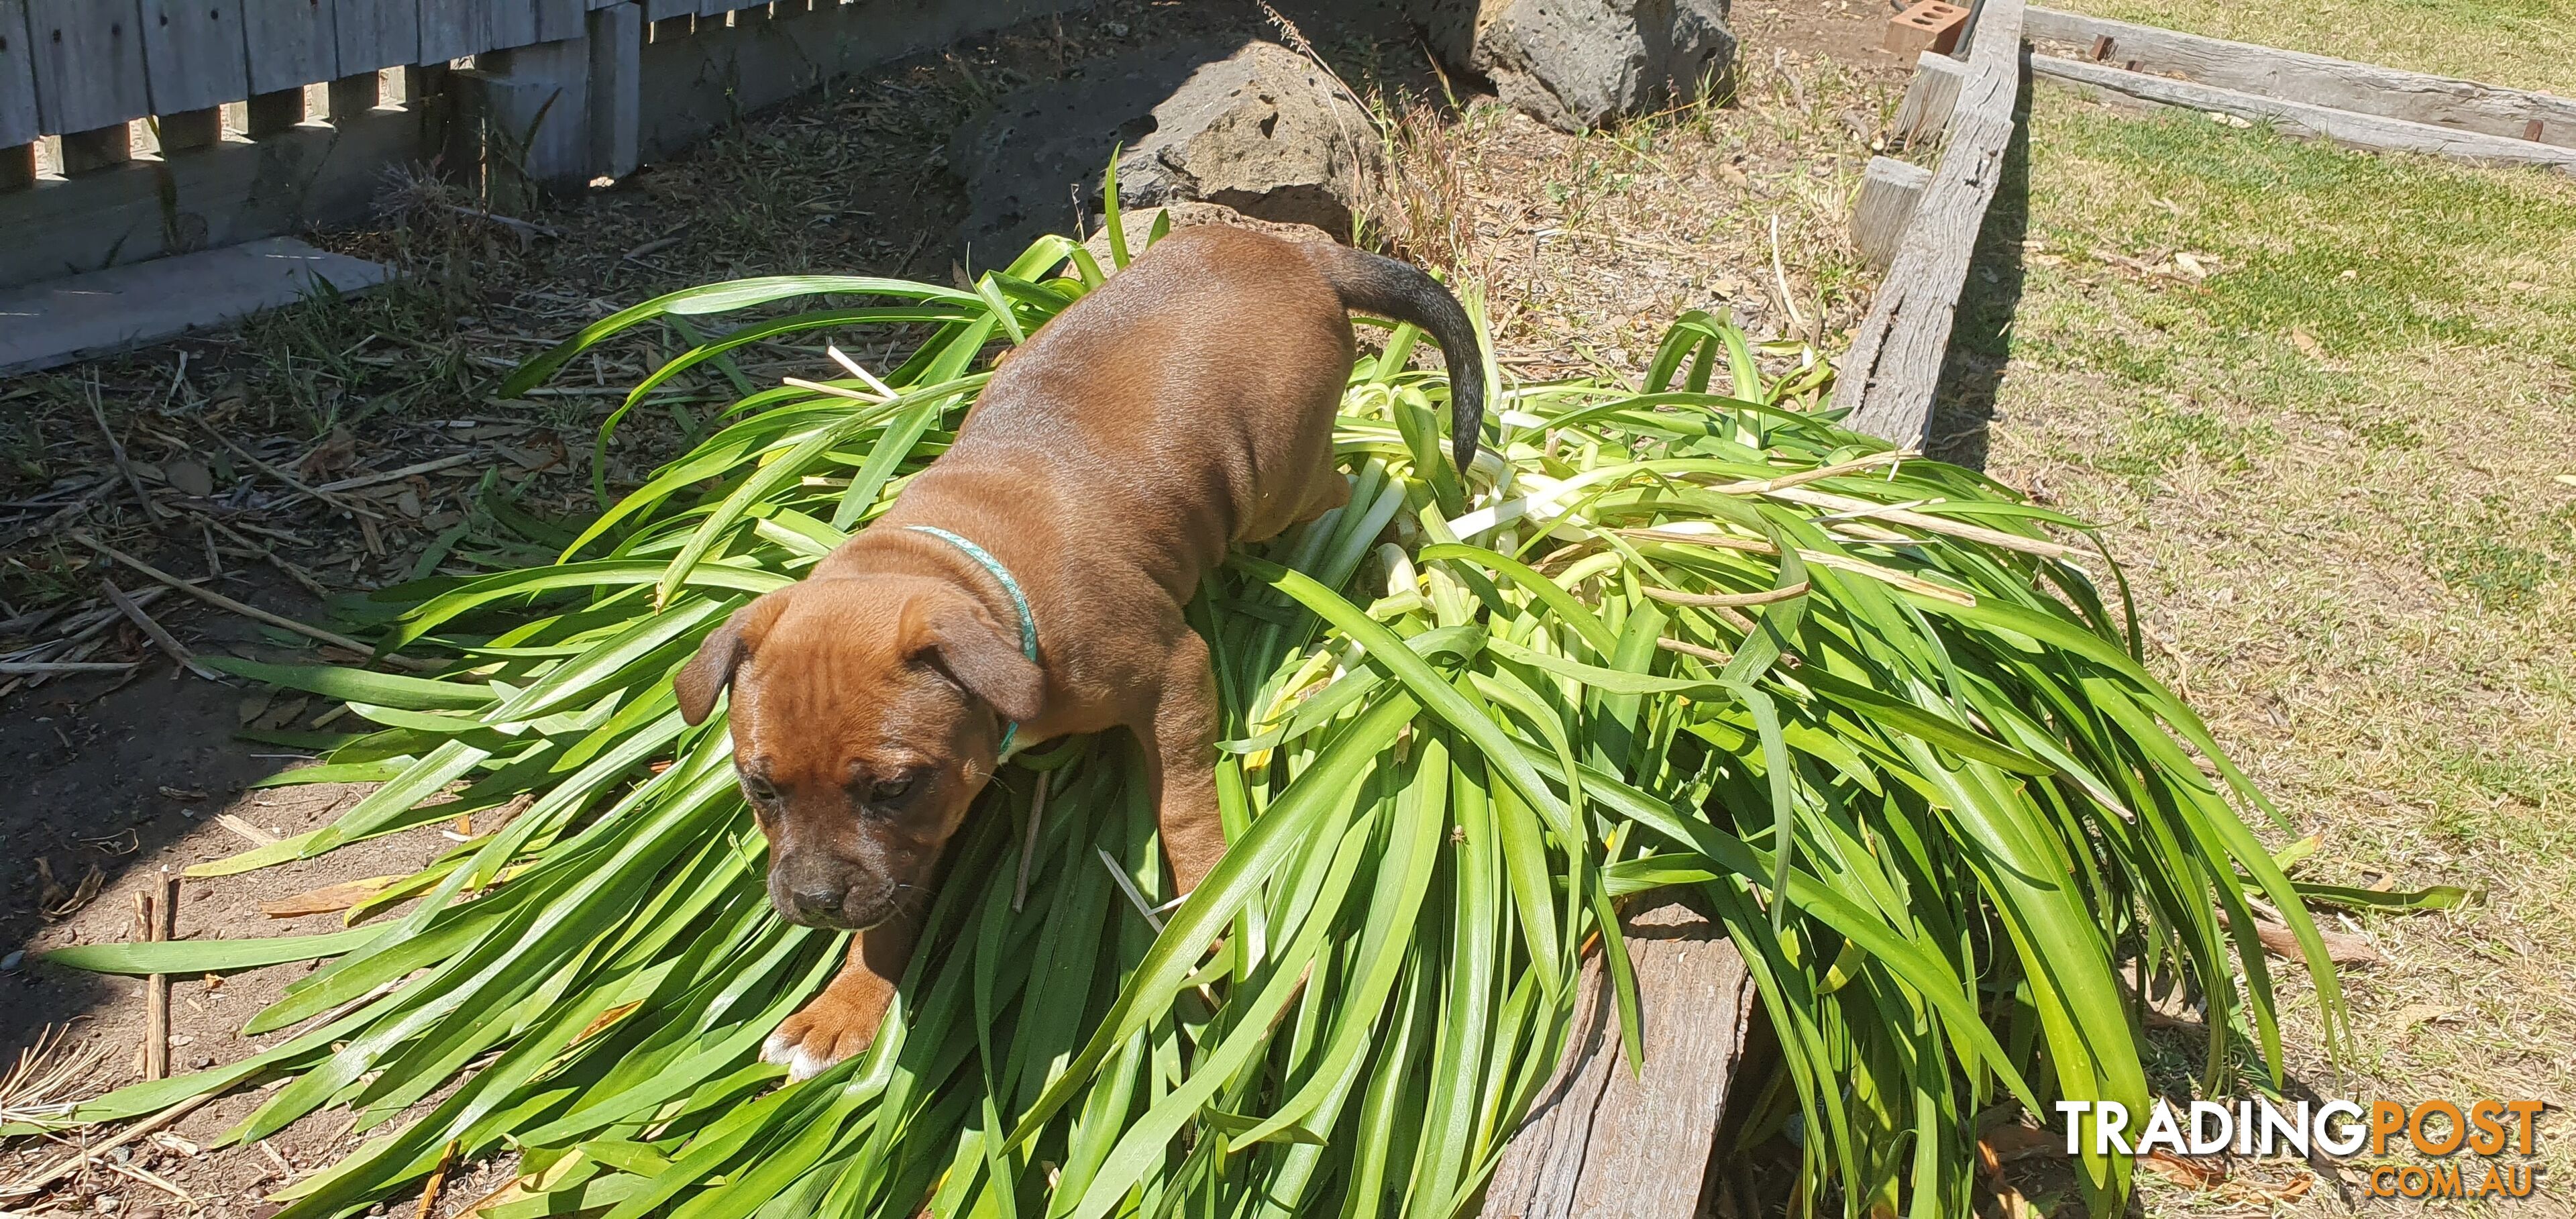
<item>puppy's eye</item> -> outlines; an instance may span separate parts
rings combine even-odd
[[[876,782],[870,789],[869,800],[873,803],[884,803],[899,800],[910,792],[914,784],[913,777],[904,776]]]
[[[741,777],[741,784],[748,798],[757,804],[766,805],[775,803],[778,798],[778,793],[772,784],[765,780],[755,776],[746,775]]]

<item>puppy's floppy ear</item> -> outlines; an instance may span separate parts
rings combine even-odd
[[[712,711],[717,696],[729,685],[734,675],[784,607],[784,590],[764,596],[738,610],[704,640],[698,652],[674,677],[674,688],[685,723],[693,726],[703,722]]]
[[[924,652],[966,689],[992,706],[1004,719],[1016,723],[1034,719],[1042,708],[1044,671],[1022,653],[1016,628],[1007,633],[979,608],[963,603],[933,610],[924,630]]]

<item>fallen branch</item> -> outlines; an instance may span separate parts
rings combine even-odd
[[[201,663],[164,628],[110,580],[102,579],[102,590],[111,604],[169,656],[186,670],[208,680],[216,680],[220,675]]]
[[[2330,960],[2337,964],[2379,964],[2385,959],[2366,938],[2319,927],[2317,932]],[[2272,955],[2289,960],[2301,959],[2304,953],[2294,930],[2285,923],[2262,917],[2259,913],[2254,920],[2254,934],[2264,950]],[[2226,912],[2222,907],[2216,913],[2222,926],[2233,926]]]
[[[354,476],[312,488],[317,494],[332,493],[366,487],[451,468],[478,460],[482,454],[466,452],[385,472]]]
[[[169,1077],[169,982],[167,974],[155,973],[147,976],[145,993],[146,1023],[144,1050],[144,1075],[146,1079],[164,1079]],[[175,935],[175,907],[179,890],[178,877],[164,873],[161,894],[138,893],[136,905],[145,942],[166,942]]]
[[[158,522],[165,515],[160,507],[153,502],[130,465],[124,446],[106,419],[95,373],[88,382],[88,404],[94,419],[105,437],[114,466],[143,509],[147,519]]]
[[[138,1122],[99,1144],[81,1149],[29,1177],[0,1188],[0,1196],[24,1196],[39,1193],[56,1181],[81,1169],[94,1157],[101,1157],[126,1144],[173,1124],[213,1099],[217,1093],[209,1092],[178,1103]]]
[[[341,496],[312,487],[284,469],[259,458],[200,420],[200,426],[237,456],[298,492],[336,509],[379,520],[387,519],[371,508]]]
[[[326,599],[332,594],[306,570],[276,554],[274,550],[260,542],[211,517],[200,515],[196,519],[214,530],[223,534],[270,564],[295,581],[318,599]]]
[[[69,535],[73,540],[125,565],[150,579],[228,611],[381,661],[392,666],[418,672],[434,671],[443,667],[433,662],[416,660],[389,653],[378,655],[367,645],[351,638],[269,612],[186,582],[123,552],[76,531]]]

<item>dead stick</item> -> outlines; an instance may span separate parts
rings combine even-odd
[[[200,420],[200,426],[234,453],[292,489],[334,508],[383,521],[383,515],[346,497],[319,490],[304,483],[285,470],[255,456]]]
[[[102,579],[102,589],[110,603],[168,655],[184,668],[202,678],[213,680],[219,675],[202,664],[164,628],[110,580]]]
[[[166,586],[245,617],[364,655],[374,655],[373,648],[354,639],[269,612],[206,589],[199,588],[80,532],[72,532],[72,539]],[[419,672],[433,671],[444,666],[388,653],[375,658],[393,666]]]
[[[457,1141],[449,1141],[435,1169],[424,1188],[416,1214],[416,1219],[427,1219],[433,1212],[442,1192],[445,1181],[459,1150]]]
[[[483,454],[468,452],[412,465],[390,471],[354,476],[312,488],[317,494],[344,491],[400,480],[407,477],[448,469],[477,460]]]
[[[332,594],[304,569],[276,554],[273,549],[237,531],[220,521],[201,515],[196,518],[214,530],[222,533],[277,568],[319,599],[327,600]]]
[[[93,372],[88,385],[88,405],[107,442],[114,465],[142,507],[147,518],[156,522],[162,519],[164,514],[147,493],[129,463],[124,447],[105,417],[97,379]]]
[[[169,1077],[169,983],[167,974],[153,973],[146,978],[146,1058],[145,1077],[153,1081]],[[165,942],[171,938],[174,924],[173,908],[177,894],[177,878],[165,876],[163,891],[157,898],[151,894],[137,895],[145,919],[146,940],[150,942]]]
[[[31,1177],[12,1183],[10,1188],[22,1194],[36,1193],[65,1176],[77,1171],[91,1159],[175,1123],[214,1098],[214,1091],[178,1103],[129,1127],[118,1134],[94,1146],[78,1151]]]
[[[0,676],[41,676],[57,674],[99,672],[127,672],[136,667],[134,662],[70,662],[48,661],[24,662],[0,662]]]

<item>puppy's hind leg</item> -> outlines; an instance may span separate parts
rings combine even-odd
[[[1191,892],[1215,867],[1226,846],[1215,786],[1215,743],[1219,726],[1219,704],[1207,645],[1196,632],[1182,626],[1166,662],[1163,685],[1147,731],[1140,732],[1157,796],[1158,827],[1179,893]]]

